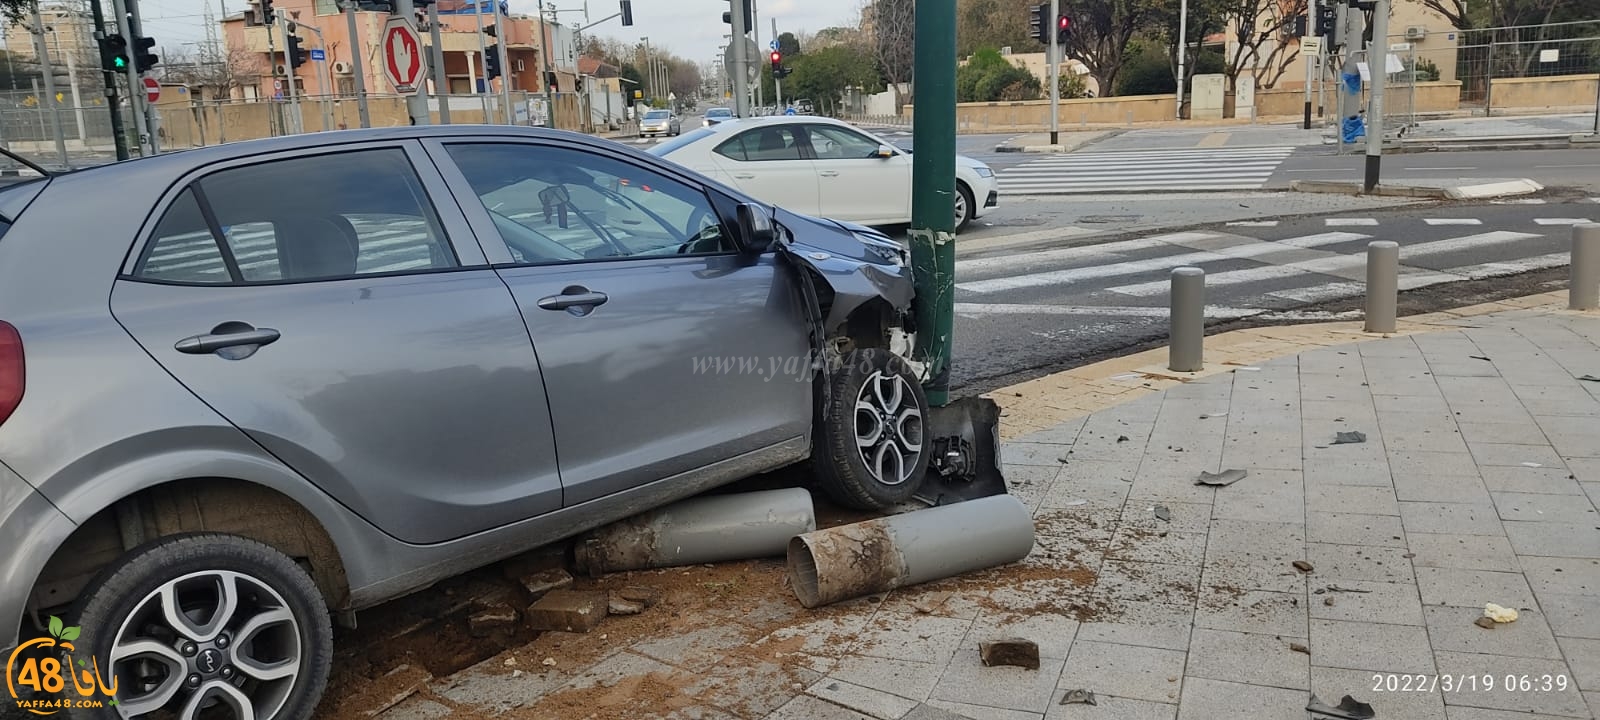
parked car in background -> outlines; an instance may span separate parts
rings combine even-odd
[[[728,108],[717,107],[708,109],[703,118],[703,127],[711,127],[719,123],[735,119],[735,116],[732,110]]]
[[[815,110],[812,101],[808,99],[799,99],[794,102],[794,106],[798,114],[805,115],[815,115]]]
[[[658,109],[647,111],[642,118],[640,126],[640,134],[644,137],[661,136],[666,135],[677,136],[681,134],[681,124],[677,115],[669,110]]]
[[[912,287],[907,250],[873,230],[798,215],[629,146],[574,133],[512,126],[439,125],[318,133],[225,144],[95,167],[0,188],[0,613],[0,658],[65,621],[78,658],[115,693],[115,702],[71,717],[301,719],[312,717],[334,663],[331,621],[449,577],[753,474],[804,462],[836,501],[865,510],[905,503],[919,490],[936,443],[922,434],[929,407],[909,352]],[[798,361],[755,371],[732,362],[746,357]]]
[[[782,116],[733,120],[697,130],[647,150],[736,187],[756,198],[802,213],[876,226],[910,223],[911,213],[911,153],[846,122],[812,116]],[[957,155],[955,209],[957,230],[998,205],[998,183],[992,168],[974,159]]]

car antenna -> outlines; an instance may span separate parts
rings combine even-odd
[[[55,174],[6,148],[0,147],[0,153],[13,160],[39,173],[45,177],[51,177]]]

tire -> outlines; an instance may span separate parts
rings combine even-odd
[[[162,677],[153,690],[136,685],[137,677],[119,674],[118,708],[137,717],[156,711],[180,709],[198,693],[186,682],[191,676],[201,678],[198,688],[207,700],[216,699],[230,686],[253,705],[256,718],[286,720],[311,717],[327,685],[332,661],[333,637],[329,614],[321,594],[307,573],[286,555],[263,543],[233,535],[206,533],[166,537],[131,550],[102,571],[80,595],[72,611],[88,649],[104,666],[105,681],[126,664],[111,663],[111,650],[120,637],[153,639],[169,650],[166,663],[183,662],[183,668],[151,660],[151,677]],[[237,590],[233,613],[215,628],[215,616],[207,617],[205,628],[188,624],[192,636],[181,636],[161,616],[160,590],[171,585],[178,600],[195,609],[218,597],[217,590],[230,581]],[[241,667],[238,652],[257,663],[278,663],[293,676],[263,682]],[[120,718],[118,709],[110,707],[76,711],[73,718]],[[246,639],[232,636],[251,621],[267,621]],[[166,694],[166,700],[153,708],[139,702],[160,700]],[[123,663],[143,662],[128,657]]]
[[[928,410],[928,403],[920,384],[903,359],[884,349],[869,348],[851,352],[830,381],[832,404],[819,413],[816,469],[825,492],[835,501],[849,508],[864,510],[884,509],[910,500],[923,482],[932,449],[924,431]],[[887,427],[880,417],[858,411],[858,401],[874,405],[874,410],[883,410],[886,404],[894,406],[894,416],[902,419],[900,435],[875,435],[879,441],[863,449],[856,440],[869,428],[861,421],[871,417],[881,431]],[[885,461],[882,474],[868,465],[867,457],[893,460],[893,468]],[[906,450],[914,443],[916,450],[908,463]],[[894,387],[899,387],[899,403],[892,403]],[[875,393],[875,385],[886,391],[882,395]],[[884,403],[879,399],[886,394],[892,402]],[[883,476],[895,478],[887,482]]]
[[[971,190],[964,182],[957,181],[956,189],[960,199],[964,201],[965,213],[960,213],[961,207],[956,208],[958,213],[955,222],[955,232],[959,233],[969,225],[976,211],[975,199]]]

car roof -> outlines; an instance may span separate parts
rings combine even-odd
[[[855,127],[843,121],[831,118],[817,116],[776,115],[772,116],[756,116],[736,119],[722,122],[707,129],[720,133],[734,132],[752,127],[767,125],[812,124],[823,124],[847,127]]]

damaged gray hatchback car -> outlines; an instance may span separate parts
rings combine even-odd
[[[53,615],[82,630],[78,644],[117,685],[117,704],[86,712],[101,716],[305,718],[315,708],[331,670],[332,618],[397,597],[461,572],[759,472],[808,461],[832,497],[853,508],[887,508],[916,494],[933,453],[918,366],[907,361],[912,287],[906,250],[873,230],[785,213],[656,157],[587,136],[531,129],[448,126],[323,133],[190,150],[25,182],[0,190],[0,539],[0,649],[39,634]]]

